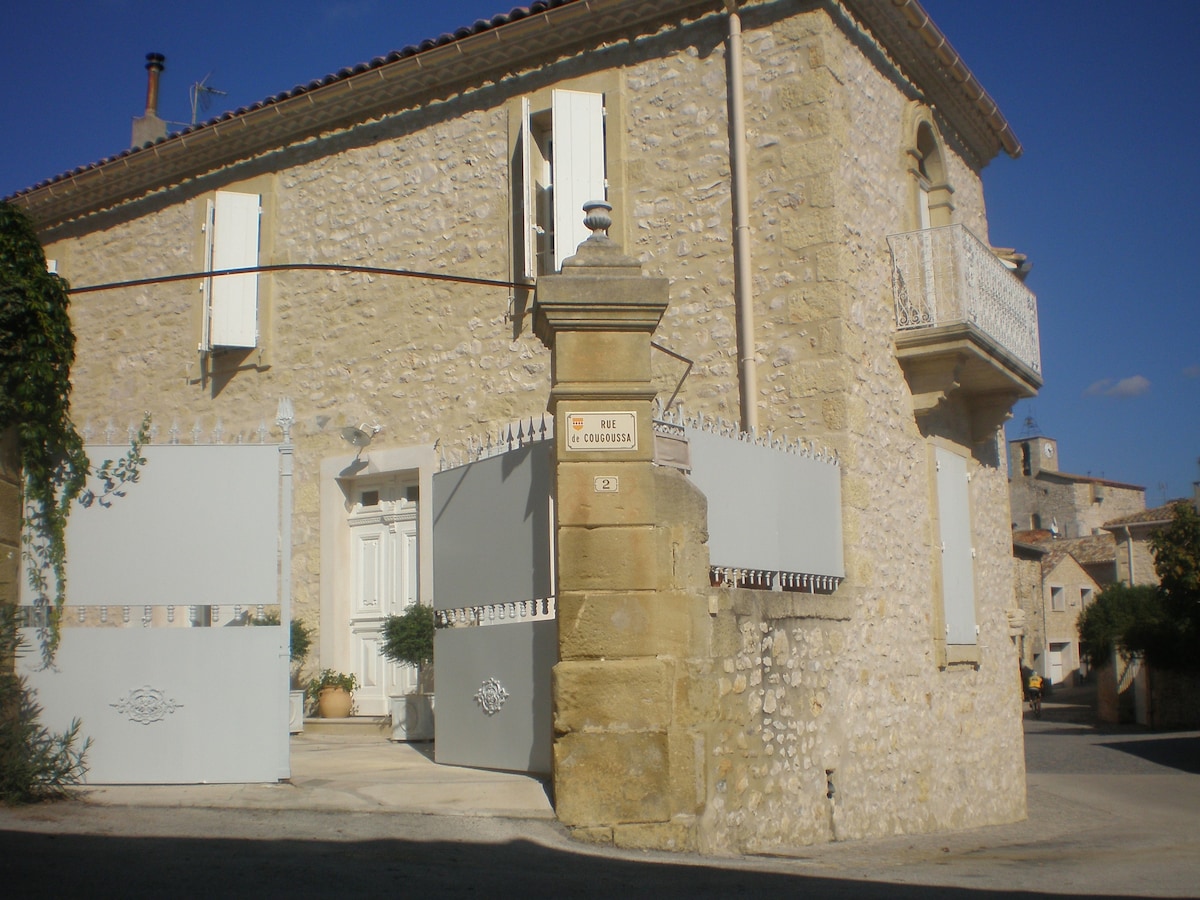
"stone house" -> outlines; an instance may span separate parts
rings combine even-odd
[[[1104,523],[1114,518],[1133,514],[1145,509],[1145,487],[1060,471],[1057,440],[1039,435],[1027,435],[1008,442],[1012,520],[1014,529],[1049,530],[1055,537],[1080,538],[1099,533]]]
[[[1099,592],[1100,586],[1088,573],[1063,542],[1033,544],[1014,542],[1014,554],[1018,603],[1024,613],[1020,657],[1022,665],[1036,670],[1053,685],[1075,684],[1088,673],[1082,668],[1077,623],[1080,614]]]
[[[58,269],[75,287],[75,416],[96,434],[137,421],[149,409],[163,439],[255,440],[282,396],[293,399],[296,484],[290,591],[300,616],[319,629],[319,665],[359,672],[363,712],[379,712],[398,675],[381,670],[376,649],[381,612],[432,598],[429,487],[441,453],[490,428],[546,409],[551,356],[530,329],[539,279],[556,271],[584,237],[580,205],[603,194],[614,207],[611,237],[671,288],[650,370],[662,400],[757,431],[816,441],[840,459],[845,578],[830,596],[728,589],[691,630],[694,650],[679,690],[704,721],[660,763],[689,775],[651,820],[581,817],[570,823],[588,836],[630,844],[752,853],[811,841],[977,826],[1024,816],[1023,748],[1009,617],[1013,603],[1008,475],[1000,427],[1016,401],[1041,387],[1035,298],[990,248],[980,172],[998,154],[1022,149],[1000,111],[916,2],[767,0],[728,5],[710,0],[548,0],[363,64],[41,183],[10,199],[29,210]],[[360,546],[370,538],[398,563],[366,610]],[[357,430],[372,440],[362,461],[342,436]],[[171,280],[175,275],[260,267],[237,275]]]
[[[1113,519],[1103,524],[1104,530],[1111,534],[1115,542],[1116,580],[1127,585],[1146,584],[1158,585],[1159,580],[1155,567],[1154,555],[1149,543],[1154,533],[1172,521],[1176,505],[1183,503],[1195,503],[1200,509],[1200,501],[1174,500],[1166,504]]]

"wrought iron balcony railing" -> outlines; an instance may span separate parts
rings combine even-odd
[[[887,238],[893,257],[893,282],[897,329],[904,331],[959,325],[972,326],[1041,379],[1039,332],[1036,298],[981,240],[963,225],[951,225],[914,232],[892,235]]]

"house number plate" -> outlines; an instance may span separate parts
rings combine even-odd
[[[617,476],[595,476],[594,481],[594,491],[598,493],[615,493],[619,492],[619,480]]]
[[[567,449],[577,451],[621,451],[637,449],[637,413],[633,411],[608,412],[569,413],[568,420]]]

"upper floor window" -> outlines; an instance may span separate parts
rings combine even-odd
[[[919,230],[952,224],[953,205],[952,200],[953,189],[949,184],[941,142],[931,122],[925,120],[917,125],[915,147],[910,151],[915,161],[915,172],[917,184],[917,215]]]
[[[590,200],[607,200],[604,113],[604,94],[553,89],[550,108],[534,110],[528,97],[522,99],[520,132],[514,162],[521,181],[514,186],[514,208],[519,215],[518,254],[519,275],[530,282],[538,275],[558,272],[565,258],[574,255],[579,244],[591,234],[583,224],[583,205]]]
[[[1061,611],[1065,610],[1065,591],[1063,587],[1059,586],[1051,586],[1051,609],[1055,611]]]
[[[261,199],[258,194],[218,191],[208,203],[205,222],[205,268],[210,271],[256,267],[259,263]],[[258,273],[247,273],[206,279],[204,283],[204,306],[201,349],[207,351],[218,348],[255,348],[258,344]]]

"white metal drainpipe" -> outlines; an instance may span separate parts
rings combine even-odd
[[[758,427],[753,297],[751,271],[749,212],[742,69],[742,32],[737,0],[726,0],[729,22],[727,54],[727,93],[731,174],[731,188],[734,218],[734,257],[735,300],[741,429],[746,432],[756,432]]]

